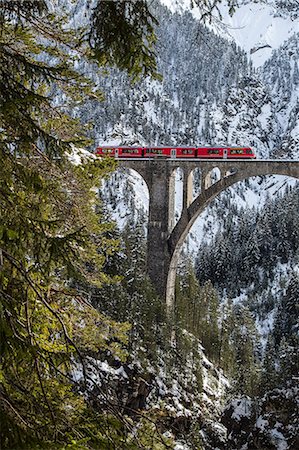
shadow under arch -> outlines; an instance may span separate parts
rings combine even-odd
[[[166,285],[166,306],[169,314],[172,314],[174,308],[175,294],[175,285],[176,271],[182,246],[186,237],[195,221],[208,205],[221,193],[238,182],[247,180],[253,177],[271,175],[283,175],[292,178],[299,179],[299,162],[286,162],[285,165],[280,161],[270,163],[265,161],[264,165],[261,161],[258,167],[256,164],[249,165],[246,171],[235,171],[227,172],[224,177],[200,193],[194,200],[189,207],[184,210],[180,219],[169,237],[169,242],[170,262]]]

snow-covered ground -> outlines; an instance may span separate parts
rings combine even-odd
[[[206,24],[223,37],[232,39],[243,49],[247,52],[255,67],[260,67],[271,55],[274,49],[279,48],[283,43],[287,39],[293,34],[299,32],[299,21],[292,20],[290,17],[279,17],[276,12],[273,2],[268,0],[267,4],[263,3],[244,2],[244,4],[237,8],[234,14],[230,16],[228,11],[227,2],[225,1],[220,5],[219,9],[221,17],[215,12],[211,24]],[[173,11],[190,9],[190,0],[160,0]],[[191,9],[193,16],[199,19],[201,14],[196,6]]]
[[[254,3],[250,3],[237,9],[233,16],[229,16],[224,6],[221,7],[221,12],[223,15],[223,22],[227,32],[236,42],[242,48],[246,51],[251,58],[255,67],[261,66],[271,55],[273,50],[279,48],[286,39],[296,32],[299,32],[299,21],[293,21],[289,18],[284,18],[276,16],[272,5]]]

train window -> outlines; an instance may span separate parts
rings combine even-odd
[[[150,149],[146,149],[146,154],[152,154],[163,155],[163,151],[162,149],[148,148]]]
[[[122,153],[125,154],[139,154],[139,150],[138,149],[130,148],[124,148],[126,149],[122,149]]]
[[[191,149],[182,149],[182,152],[180,152],[184,155],[190,155],[194,154],[194,151]]]
[[[208,149],[208,152],[206,153],[211,154],[219,154],[219,150],[217,149]]]
[[[246,149],[246,154],[253,154],[253,153],[251,149]]]
[[[108,154],[113,153],[114,149],[110,148],[103,148],[101,149],[104,154]]]
[[[244,152],[244,150],[242,149],[231,149],[230,152],[231,155],[238,154],[243,154]]]

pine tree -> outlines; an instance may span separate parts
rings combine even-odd
[[[118,324],[92,308],[84,291],[75,287],[84,283],[100,285],[108,282],[109,278],[103,271],[104,262],[117,246],[117,242],[106,234],[112,225],[101,222],[100,208],[92,190],[115,165],[86,157],[79,166],[72,165],[73,145],[86,145],[89,141],[82,126],[66,112],[88,98],[101,99],[100,95],[93,86],[92,82],[74,69],[79,59],[89,58],[91,53],[81,29],[74,30],[67,26],[63,17],[53,18],[44,2],[19,2],[1,1],[0,22],[0,151],[1,155],[0,180],[0,322],[1,350],[0,373],[0,436],[2,449],[67,448],[135,448],[127,439],[131,428],[124,418],[120,420],[117,410],[107,402],[106,410],[94,411],[87,397],[78,394],[93,380],[89,378],[86,356],[102,352],[123,360],[126,355],[124,347],[127,342],[128,324]],[[129,69],[132,76],[142,69],[145,59],[134,62],[130,59],[122,65]],[[76,382],[73,376],[75,368],[81,375],[82,383]],[[138,32],[136,44],[145,35]],[[61,102],[53,100],[53,94],[59,95]]]
[[[235,324],[234,320],[233,309],[231,301],[228,300],[223,306],[220,315],[221,319],[220,332],[219,330],[220,337],[218,359],[218,364],[224,371],[227,374],[231,377],[233,376],[234,358],[235,355],[234,350],[234,343],[232,339]]]
[[[206,314],[201,316],[202,318],[200,327],[201,339],[204,346],[209,356],[213,361],[217,362],[218,357],[219,353],[220,339],[219,334],[219,298],[216,290],[212,286],[211,282],[207,282],[202,288],[200,294],[200,301],[206,310]]]
[[[261,378],[261,386],[260,395],[262,395],[266,392],[270,390],[278,385],[279,378],[278,371],[277,350],[275,347],[273,337],[271,333],[267,340],[267,346],[266,344],[265,354],[262,367]]]
[[[219,300],[218,295],[211,282],[207,282],[204,286],[200,286],[195,276],[193,267],[190,263],[185,271],[178,279],[176,294],[176,320],[182,328],[192,333],[195,337],[199,339],[204,347],[208,357],[216,363],[218,362],[220,341],[219,322]]]
[[[282,337],[288,339],[295,335],[297,331],[298,327],[298,321],[299,313],[298,309],[299,289],[299,278],[296,272],[292,274],[292,275],[288,284],[285,295],[282,296],[277,312],[273,332],[276,347],[280,344]]]
[[[280,342],[280,344],[277,352],[278,376],[278,383],[277,383],[280,387],[297,386],[298,375],[299,369],[299,340],[298,335],[293,335],[286,337],[284,335]]]
[[[235,365],[234,390],[243,395],[253,396],[257,391],[259,383],[260,371],[260,366],[258,358],[256,346],[257,338],[257,334],[254,321],[252,315],[246,307],[237,306],[234,311],[235,325],[232,337],[235,350]]]
[[[242,263],[242,274],[246,282],[256,282],[258,279],[258,272],[257,268],[260,260],[260,251],[256,234],[255,232],[252,237],[245,243],[245,248],[244,250],[245,254]]]

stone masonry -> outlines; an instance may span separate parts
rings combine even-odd
[[[119,160],[119,166],[132,169],[139,173],[146,182],[149,192],[149,213],[147,247],[147,271],[159,295],[165,299],[169,313],[173,310],[174,303],[176,270],[182,245],[191,227],[199,215],[210,202],[223,191],[237,182],[256,176],[276,174],[299,178],[299,162],[295,161],[273,160],[234,160],[230,159],[213,161],[193,160],[166,159],[161,160],[156,159],[133,159]],[[175,226],[174,217],[175,191],[175,171],[178,167],[183,171],[183,207],[181,216]],[[201,192],[194,200],[192,196],[192,173],[198,167],[201,172]],[[213,181],[211,174],[215,172],[217,167],[218,179]]]

